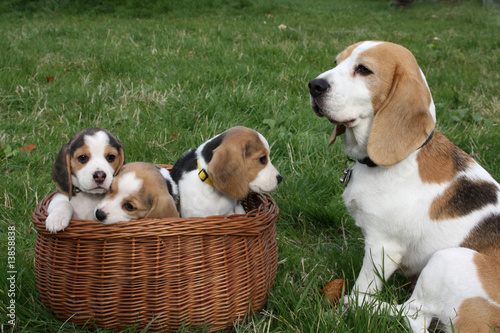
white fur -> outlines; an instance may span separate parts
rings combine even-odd
[[[95,220],[93,212],[94,208],[104,196],[104,194],[94,194],[81,192],[74,195],[69,201],[67,196],[60,193],[56,193],[47,208],[48,216],[45,223],[46,225],[46,229],[54,233],[63,230],[68,226],[71,219],[76,219]]]
[[[414,332],[424,332],[433,317],[440,318],[450,331],[450,321],[456,320],[456,311],[465,299],[475,296],[485,297],[472,260],[473,250],[457,248],[478,223],[493,213],[500,214],[500,202],[488,205],[463,216],[433,222],[429,215],[430,206],[434,199],[444,192],[451,182],[435,183],[424,183],[419,176],[416,151],[403,161],[391,167],[371,167],[357,162],[352,171],[352,177],[343,194],[344,201],[350,213],[365,235],[365,255],[362,267],[354,286],[353,293],[345,298],[345,305],[360,303],[368,300],[383,288],[382,278],[387,279],[399,268],[404,268],[409,275],[422,273],[417,283],[415,291],[410,300],[397,308],[406,314]],[[353,75],[352,70],[361,52],[381,44],[377,42],[365,42],[356,48],[350,56],[333,69],[317,76],[331,85],[322,97],[319,114],[326,116],[332,122],[345,124],[346,128],[344,145],[347,154],[361,159],[367,156],[367,143],[374,117],[371,95],[362,75]],[[495,184],[500,191],[498,183],[478,164],[474,164],[462,174],[471,179],[481,179]],[[435,122],[435,108],[432,98],[428,109]],[[317,106],[315,99],[311,97],[313,109]],[[388,304],[381,305],[390,308]]]
[[[238,200],[201,181],[198,175],[198,170],[185,173],[183,177],[179,181],[179,187],[181,207],[181,217],[200,217],[216,215],[221,215],[244,214],[245,212],[242,206]]]

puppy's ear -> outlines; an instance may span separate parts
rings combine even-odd
[[[161,218],[176,217],[180,217],[178,212],[174,201],[172,197],[167,193],[162,193],[162,194],[154,198],[151,209],[145,217],[146,218]]]
[[[424,143],[434,128],[434,121],[430,112],[431,96],[425,81],[417,64],[413,71],[405,66],[398,66],[395,71],[392,87],[390,93],[382,106],[376,113],[368,141],[368,155],[378,166],[392,166],[404,160]]]
[[[73,192],[71,176],[71,163],[70,146],[70,142],[63,146],[59,152],[58,156],[52,168],[51,176],[58,190],[63,194],[67,196],[71,199]]]
[[[347,128],[343,125],[335,125],[334,130],[328,142],[328,146],[331,146],[335,141],[337,137],[345,133],[346,129]]]
[[[117,142],[119,143],[118,150],[119,154],[118,159],[118,165],[115,170],[114,175],[115,177],[119,172],[120,170],[125,163],[125,156],[123,146],[121,142],[119,141]]]
[[[245,199],[249,192],[249,181],[247,176],[247,172],[244,159],[245,150],[238,146],[226,143],[223,142],[220,146],[213,151],[213,156],[208,165],[208,173],[212,180],[214,186],[222,192],[226,193],[239,200]]]

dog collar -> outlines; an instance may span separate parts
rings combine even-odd
[[[352,167],[348,167],[349,162],[354,162],[356,161],[369,167],[377,167],[378,165],[372,161],[370,157],[368,156],[362,159],[359,159],[355,160],[347,156],[347,159],[345,163],[345,168],[343,174],[343,175],[340,180],[340,181],[345,187],[348,184],[351,177],[352,171]],[[434,134],[434,130],[432,130],[425,142],[416,150],[418,150],[422,148],[427,144],[429,143],[432,138]]]
[[[206,170],[202,168],[198,160],[197,161],[197,165],[199,172],[198,174],[201,181],[206,183],[212,186],[214,186],[214,185],[209,175]]]
[[[356,160],[359,162],[359,163],[367,165],[369,167],[374,167],[378,166],[377,164],[373,162],[369,156],[364,157],[366,158]],[[429,142],[432,138],[434,134],[434,130],[432,130],[425,142],[418,148],[416,149],[418,150],[422,148],[427,144],[429,143]]]

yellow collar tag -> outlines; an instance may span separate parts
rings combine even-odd
[[[201,180],[206,183],[212,186],[214,186],[214,185],[210,177],[206,171],[206,170],[201,168],[199,161],[197,159],[197,165],[199,172],[198,174]]]

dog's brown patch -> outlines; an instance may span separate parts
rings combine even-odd
[[[482,286],[489,298],[496,302],[496,303],[500,304],[500,285],[499,281],[500,275],[500,258],[482,254],[483,253],[477,253],[474,257],[474,264],[476,265],[479,278]],[[500,246],[497,244],[497,251]]]
[[[84,163],[79,162],[77,158],[80,156],[84,155],[88,157],[88,161],[92,158],[90,150],[87,145],[83,145],[75,150],[72,155],[71,158],[70,165],[71,163],[71,173],[74,175],[86,165],[87,161]]]
[[[466,333],[482,333],[493,332],[492,329],[496,328],[500,328],[500,307],[493,305],[485,299],[480,297],[476,297],[465,300],[457,311],[458,317],[454,325],[455,332]]]
[[[432,220],[440,220],[460,217],[482,208],[487,205],[496,203],[498,190],[495,184],[483,180],[477,181],[464,177],[459,177],[451,183],[451,185],[439,196],[433,201],[430,208],[429,215]]]
[[[422,147],[417,155],[417,161],[420,179],[425,183],[441,183],[453,180],[459,172],[465,171],[468,167],[474,163],[473,159],[450,141],[441,133],[436,130],[433,138],[423,147]]]
[[[110,145],[107,145],[105,149],[105,157],[107,158],[111,155],[115,156],[115,158],[113,162],[108,162],[110,165],[115,171],[114,175],[118,174],[119,170],[120,170],[124,163],[124,154],[122,149],[118,149]]]

